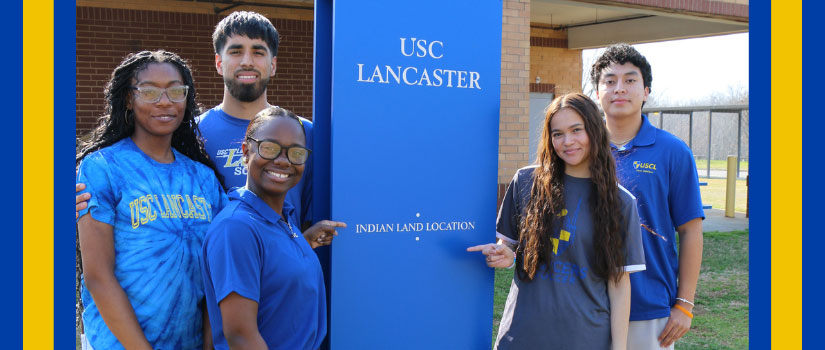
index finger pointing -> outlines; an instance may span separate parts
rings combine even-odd
[[[490,244],[484,244],[482,245],[478,245],[467,248],[468,253],[469,252],[482,251]]]
[[[327,220],[322,220],[320,223],[324,226],[331,227],[329,228],[334,228],[338,227],[345,228],[347,227],[346,223],[337,221]]]
[[[334,227],[346,228],[347,226],[347,224],[343,222],[333,221],[329,221],[330,225]]]

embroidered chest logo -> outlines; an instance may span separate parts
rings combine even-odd
[[[648,162],[634,161],[633,164],[634,169],[638,172],[650,173],[654,173],[656,170],[656,163]]]

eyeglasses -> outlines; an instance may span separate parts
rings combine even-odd
[[[280,156],[282,150],[286,150],[287,160],[294,165],[301,165],[306,162],[311,150],[301,146],[295,146],[285,147],[273,140],[259,140],[249,137],[246,139],[257,142],[257,152],[260,157],[267,160],[273,160]]]
[[[151,103],[156,103],[160,101],[162,95],[166,93],[167,98],[172,102],[181,102],[185,101],[190,87],[186,85],[182,85],[178,86],[174,86],[166,88],[160,88],[148,86],[131,87],[137,91],[136,97],[144,102]]]

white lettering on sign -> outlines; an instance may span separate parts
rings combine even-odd
[[[357,82],[418,86],[457,88],[482,90],[480,83],[481,77],[479,72],[465,69],[450,69],[443,67],[409,66],[356,63],[358,74]],[[402,56],[437,60],[443,58],[445,53],[445,43],[439,40],[422,39],[413,37],[407,38],[401,37],[400,42],[400,51]]]
[[[447,231],[464,231],[475,230],[476,221],[442,220],[424,220],[426,221],[414,222],[377,223],[354,224],[355,229],[355,233],[376,233],[409,232],[424,232]],[[416,213],[416,218],[420,217],[420,213]]]
[[[416,57],[424,57],[429,56],[435,59],[439,59],[443,57],[443,54],[437,55],[434,52],[434,45],[439,51],[443,50],[443,42],[435,40],[428,42],[424,39],[417,39],[413,37],[409,39],[412,47],[409,53],[405,52],[408,50],[405,49],[407,38],[400,38],[401,44],[401,51],[402,55],[407,56],[412,56],[414,53]]]
[[[424,222],[396,223],[385,224],[381,223],[371,224],[355,224],[356,233],[375,233],[398,232],[421,232],[444,231],[466,231],[475,229],[475,221],[435,221],[433,222]]]

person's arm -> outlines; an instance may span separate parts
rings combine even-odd
[[[314,249],[320,246],[330,245],[334,237],[338,234],[336,228],[346,228],[346,223],[328,220],[323,220],[314,224],[303,232],[304,237],[313,249]]]
[[[610,316],[612,347],[613,350],[622,349],[626,349],[627,342],[630,308],[630,297],[631,293],[629,276],[629,272],[623,272],[618,283],[612,277],[608,282],[608,292],[610,303]]]
[[[259,332],[257,322],[258,302],[261,298],[261,278],[263,262],[266,254],[265,247],[261,245],[257,231],[250,218],[245,215],[239,215],[213,221],[203,244],[203,261],[204,285],[213,285],[215,301],[220,310],[223,335],[231,349],[266,349],[267,346]]]
[[[518,242],[518,219],[519,215],[522,211],[519,198],[519,177],[521,170],[518,170],[507,186],[504,197],[499,210],[496,222],[496,232],[497,242],[467,248],[467,251],[479,251],[486,256],[487,266],[495,268],[511,268],[515,267],[515,253]]]
[[[142,330],[126,294],[114,275],[115,256],[113,234],[113,226],[100,222],[92,218],[90,214],[85,214],[78,222],[78,231],[84,278],[87,287],[107,327],[123,346],[128,349],[152,349]]]
[[[261,349],[268,349],[267,345],[258,330],[257,319],[258,303],[250,299],[245,298],[233,291],[219,303],[222,318],[223,332],[229,346],[232,350]]]
[[[212,338],[211,325],[205,300],[201,302],[202,315],[203,321],[202,320],[203,328],[203,350],[210,350],[214,349],[213,341]]]
[[[701,265],[703,245],[702,218],[695,218],[676,228],[679,235],[679,264],[677,297],[693,302]],[[669,346],[689,331],[693,317],[675,306],[671,310],[671,314],[666,325],[658,339],[663,347]],[[693,312],[693,305],[677,299],[676,304],[691,313]]]

